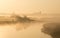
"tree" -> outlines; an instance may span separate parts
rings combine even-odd
[[[35,21],[31,19],[26,16],[22,17],[17,15],[16,18],[18,22],[28,22]]]

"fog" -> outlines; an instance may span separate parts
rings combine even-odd
[[[32,21],[30,22],[25,22],[25,21],[21,23],[22,22],[18,22],[13,24],[14,23],[10,24],[12,23],[6,24],[0,24],[0,38],[53,38],[51,36],[42,32],[41,29],[42,29],[44,24],[50,22],[52,23],[53,22],[59,23],[60,21],[59,22],[60,16],[58,15],[49,15],[51,16],[47,15],[41,15],[41,16],[36,18],[37,20],[33,22]],[[36,17],[32,17],[32,19],[34,18]],[[59,17],[58,18],[58,16],[59,16]]]
[[[26,24],[20,23],[16,23],[18,24],[9,24],[11,25],[8,24],[3,26],[2,24],[0,27],[0,38],[52,38],[50,36],[41,32],[42,25],[45,23],[24,23]],[[28,27],[26,26],[29,25]]]

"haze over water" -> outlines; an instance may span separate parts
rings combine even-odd
[[[24,27],[23,24],[15,24],[17,25],[14,24],[3,26],[1,24],[0,29],[0,38],[52,38],[50,36],[41,32],[42,25],[45,23],[32,23],[30,24],[29,25],[28,27],[26,25],[27,25],[29,24],[26,24],[25,25]],[[16,25],[20,26],[17,28],[21,30],[17,30]],[[19,28],[20,27],[22,28]],[[24,28],[25,27],[25,30]]]
[[[42,20],[42,21],[46,21],[47,23],[49,21],[51,22],[54,21],[54,22],[60,22],[59,20],[60,20],[60,0],[0,0],[0,15],[5,15],[5,16],[8,15],[8,16],[11,15],[12,13],[15,13],[15,14],[24,16],[25,14],[26,16],[31,16],[35,20],[35,19],[38,19],[38,21],[40,20]],[[43,23],[39,23],[37,22],[37,23],[31,23],[31,24],[30,23],[23,24],[23,23],[17,23],[17,24],[8,24],[6,25],[4,24],[2,25],[2,24],[0,24],[0,38],[52,38],[48,35],[41,32],[41,29],[43,25]],[[42,17],[40,16],[41,14],[45,14],[45,16],[44,15],[42,15]],[[53,14],[55,14],[55,18]],[[57,14],[57,17],[56,17],[56,14]],[[53,19],[50,19],[50,18],[53,18]],[[39,14],[41,12],[41,14]],[[31,13],[32,15],[30,15]],[[40,19],[41,17],[42,19]],[[46,16],[46,15],[48,15]],[[51,14],[51,15],[50,14]],[[50,16],[49,16],[50,15]],[[52,16],[53,16],[53,17]],[[35,18],[36,17],[36,18]],[[39,19],[38,18],[39,18]]]

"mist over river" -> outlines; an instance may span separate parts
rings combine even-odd
[[[16,23],[18,24],[12,24],[0,25],[0,38],[52,38],[50,36],[41,32],[41,29],[44,23],[23,23],[25,24],[21,23]]]

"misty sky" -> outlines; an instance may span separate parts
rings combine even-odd
[[[60,13],[60,0],[0,0],[0,14],[3,13],[1,14],[6,13],[11,13],[15,11],[15,13],[19,14],[20,13],[26,13],[24,14],[29,13],[39,12],[41,9],[42,13]]]

